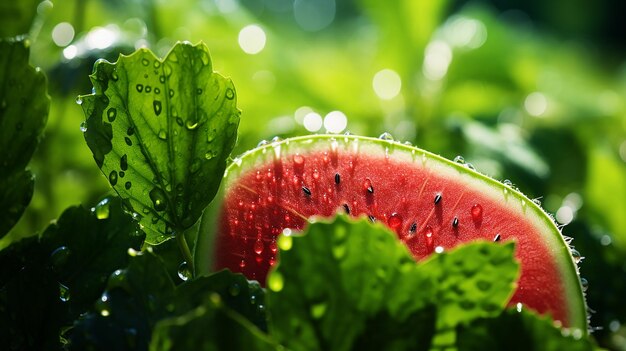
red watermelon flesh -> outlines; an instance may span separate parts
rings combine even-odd
[[[311,216],[332,216],[339,210],[354,216],[367,215],[371,220],[386,223],[407,246],[418,261],[442,248],[447,249],[471,240],[516,241],[516,257],[521,263],[521,274],[516,291],[510,301],[510,305],[521,304],[543,314],[549,314],[565,326],[586,329],[585,305],[575,263],[570,254],[570,250],[551,218],[540,208],[518,191],[465,167],[419,149],[397,143],[364,137],[319,135],[275,142],[244,154],[228,168],[224,183],[225,198],[220,211],[215,257],[215,269],[228,268],[264,283],[270,268],[277,260],[277,237],[286,228],[301,230]]]

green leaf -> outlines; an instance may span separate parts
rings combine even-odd
[[[184,283],[177,288],[176,295],[174,299],[176,308],[175,312],[186,312],[205,302],[212,295],[208,293],[217,293],[220,297],[220,301],[230,309],[244,317],[262,331],[267,331],[267,316],[265,312],[265,295],[264,291],[256,281],[249,281],[241,274],[237,274],[224,270],[208,276],[202,277]]]
[[[87,314],[76,322],[69,333],[69,349],[74,350],[96,349],[107,350],[124,350],[147,349],[153,328],[157,320],[163,317],[168,309],[173,310],[173,305],[169,302],[175,290],[175,286],[171,280],[163,263],[157,256],[149,252],[131,252],[130,262],[127,268],[114,272],[109,278],[106,289],[96,304],[96,311]]]
[[[236,96],[232,82],[213,71],[207,47],[203,44],[193,45],[178,42],[162,61],[147,49],[141,49],[128,56],[122,56],[113,64],[103,60],[96,62],[91,79],[94,86],[94,94],[80,97],[85,115],[87,116],[85,138],[96,162],[115,190],[125,201],[130,210],[136,212],[147,234],[147,243],[157,244],[170,238],[173,232],[182,231],[192,226],[215,195],[221,181],[228,157],[234,145],[240,113],[236,107]]]
[[[519,276],[519,265],[513,258],[515,244],[511,242],[501,245],[488,242],[477,242],[472,244],[461,246],[447,253],[435,255],[419,266],[419,274],[429,276],[438,282],[436,294],[432,297],[437,303],[437,334],[433,342],[434,346],[444,348],[453,344],[455,340],[454,328],[460,324],[467,323],[477,318],[495,316],[502,311],[513,294],[516,282]]]
[[[25,169],[37,146],[47,119],[50,101],[46,91],[46,80],[43,73],[29,65],[28,61],[29,53],[29,45],[27,40],[1,40],[0,45],[0,81],[0,238],[6,234],[15,224],[22,214],[29,203],[33,193],[34,182],[33,175]]]
[[[389,348],[427,350],[434,327],[434,311],[427,307],[429,293],[433,293],[433,285],[424,279],[413,276],[417,267],[405,246],[401,244],[389,230],[380,225],[371,225],[364,219],[356,221],[340,216],[332,223],[312,223],[301,237],[282,236],[279,242],[281,250],[279,264],[268,276],[268,304],[270,315],[270,333],[279,342],[289,348],[312,350],[347,350],[359,345],[383,349]],[[403,280],[412,283],[411,294],[402,294],[408,286],[402,284]],[[408,329],[404,327],[409,321],[420,322]],[[388,331],[389,335],[374,334]],[[384,320],[384,329],[379,327]]]
[[[494,318],[484,318],[476,320],[468,325],[459,325],[458,330],[458,351],[493,350],[528,351],[532,350],[551,351],[563,350],[574,351],[594,350],[594,346],[582,330],[568,330],[555,327],[549,317],[541,316],[526,311],[518,312],[514,310],[506,310]]]
[[[152,340],[149,349],[153,351],[166,350],[275,350],[279,347],[270,341],[266,335],[261,332],[246,319],[224,307],[221,302],[220,296],[214,293],[211,299],[199,306],[180,316],[165,319],[157,323],[154,329]]]
[[[69,333],[70,349],[80,350],[89,348],[119,350],[147,349],[155,327],[165,320],[157,340],[170,333],[177,335],[181,333],[202,333],[192,336],[197,339],[204,336],[206,342],[224,342],[219,335],[208,334],[206,327],[195,332],[196,323],[207,323],[214,318],[221,321],[225,315],[229,318],[236,314],[235,321],[240,324],[244,319],[245,333],[260,334],[265,327],[266,320],[263,291],[256,282],[248,282],[242,275],[224,271],[210,276],[188,281],[175,288],[164,263],[149,250],[133,254],[127,268],[114,272],[109,279],[106,290],[96,304],[96,310],[86,315],[75,323],[74,327]],[[220,310],[216,315],[211,302],[216,296],[220,301]],[[181,322],[188,319],[192,323],[188,326]],[[176,340],[177,347],[182,340]]]
[[[21,1],[6,1],[0,2],[0,23],[3,23],[0,27],[0,38],[5,38],[28,33],[37,13],[38,6],[42,0],[23,0]]]
[[[127,264],[127,252],[129,248],[139,249],[143,241],[144,234],[140,232],[138,226],[122,209],[120,199],[106,199],[92,211],[81,207],[68,208],[55,224],[50,225],[40,237],[32,237],[15,243],[0,252],[0,300],[0,342],[12,347],[36,349],[53,349],[59,347],[59,332],[61,327],[70,325],[72,320],[89,309],[102,292],[107,278],[111,273]],[[43,332],[34,334],[34,329]]]

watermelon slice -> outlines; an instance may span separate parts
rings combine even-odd
[[[355,136],[317,135],[270,142],[246,153],[228,167],[223,184],[224,200],[220,209],[214,269],[228,268],[264,283],[269,268],[276,262],[277,249],[276,238],[287,228],[297,230],[303,228],[312,216],[332,216],[339,210],[354,216],[368,216],[371,220],[386,223],[406,245],[418,260],[443,249],[448,249],[465,242],[480,239],[502,242],[517,241],[516,256],[521,263],[521,276],[510,305],[521,304],[542,314],[549,314],[566,327],[587,328],[586,308],[576,263],[568,244],[551,218],[539,206],[515,189],[483,175],[464,165],[398,142]]]

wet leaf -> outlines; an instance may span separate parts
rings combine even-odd
[[[498,350],[540,350],[545,351],[570,350],[574,351],[595,350],[592,343],[581,330],[568,330],[555,327],[550,319],[524,310],[520,312],[513,310],[505,310],[498,316],[494,318],[484,318],[478,319],[466,326],[458,326],[458,341],[457,345],[459,351]]]
[[[182,315],[162,320],[156,324],[150,346],[150,350],[154,351],[161,350],[247,350],[276,350],[277,346],[272,343],[268,337],[243,317],[231,311],[222,304],[219,295],[213,294],[211,299]]]
[[[34,181],[32,173],[25,169],[37,146],[47,119],[50,101],[47,92],[47,86],[44,74],[28,64],[29,50],[27,40],[14,40],[0,41],[0,67],[5,68],[0,71],[0,237],[4,236],[15,224],[30,202],[33,193]]]
[[[92,211],[81,207],[73,207],[66,210],[55,224],[50,225],[40,237],[31,237],[15,243],[0,252],[0,264],[3,268],[0,272],[0,314],[0,349],[59,349],[59,334],[62,327],[71,325],[73,319],[89,310],[104,289],[106,280],[113,271],[127,265],[129,248],[140,249],[144,235],[130,216],[123,212],[119,199],[107,199]]]
[[[177,43],[164,59],[159,59],[147,49],[141,49],[128,56],[121,56],[115,64],[100,59],[95,65],[91,79],[96,93],[79,97],[87,117],[85,138],[99,167],[130,210],[136,213],[147,234],[147,242],[155,244],[171,238],[173,232],[189,228],[196,222],[205,206],[211,201],[218,189],[226,164],[226,160],[234,146],[240,113],[236,107],[236,96],[232,82],[213,71],[208,51],[204,44]]]

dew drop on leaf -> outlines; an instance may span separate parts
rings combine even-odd
[[[165,130],[163,129],[161,129],[158,134],[158,137],[162,140],[166,140],[167,138],[167,134]]]
[[[191,271],[187,262],[183,262],[179,265],[177,274],[179,278],[183,281],[186,281],[190,279],[192,275]]]
[[[118,176],[118,175],[117,171],[113,170],[114,171],[111,171],[108,178],[111,185],[114,186],[117,184]]]
[[[161,114],[162,110],[162,106],[161,101],[157,100],[154,100],[153,102],[153,106],[155,114],[158,116]]]
[[[104,199],[96,205],[94,211],[98,219],[107,219],[109,216],[109,201],[108,199]]]
[[[149,193],[149,196],[153,203],[153,206],[156,211],[164,211],[167,207],[166,197],[164,191],[159,188],[154,187]]]
[[[109,121],[110,122],[114,122],[116,118],[117,114],[116,108],[109,108],[107,112],[107,117]]]
[[[53,268],[58,271],[61,271],[63,267],[66,263],[70,254],[70,249],[66,246],[61,246],[57,248],[50,254],[50,261],[52,265]]]
[[[195,130],[197,128],[198,124],[196,121],[188,120],[186,122],[186,128],[189,130]]]
[[[136,90],[141,93],[143,90],[143,85],[141,84],[137,84],[136,86]]]
[[[65,285],[61,283],[59,283],[59,297],[62,302],[66,302],[70,300],[70,292],[69,288]]]
[[[233,89],[229,88],[226,91],[225,95],[227,99],[231,100],[233,99],[235,94],[234,93]]]

